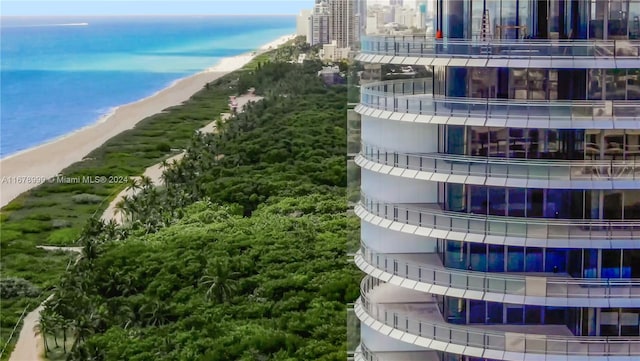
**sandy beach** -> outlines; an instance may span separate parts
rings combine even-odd
[[[0,207],[3,207],[22,193],[38,185],[44,180],[56,175],[62,170],[72,164],[81,160],[90,152],[103,144],[109,139],[122,132],[132,128],[140,121],[169,107],[181,104],[204,87],[208,83],[247,64],[254,56],[262,52],[278,46],[293,38],[293,35],[286,35],[264,45],[254,52],[224,59],[218,64],[204,71],[177,81],[170,86],[144,99],[118,107],[110,114],[91,125],[52,141],[7,157],[0,160]]]

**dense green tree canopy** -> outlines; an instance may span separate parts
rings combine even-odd
[[[123,227],[91,221],[87,225],[81,236],[82,258],[64,277],[47,309],[54,317],[67,321],[73,331],[74,343],[69,358],[76,360],[343,360],[346,356],[346,303],[357,298],[359,273],[347,257],[347,237],[359,226],[356,218],[347,216],[346,188],[346,87],[326,88],[316,76],[317,64],[268,63],[239,76],[238,86],[252,85],[265,99],[223,124],[218,135],[195,135],[182,162],[171,166],[164,176],[164,185],[160,187],[140,183],[141,192],[119,205],[129,222]]]

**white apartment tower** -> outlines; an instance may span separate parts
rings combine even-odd
[[[428,0],[426,29],[434,29],[438,36],[365,36],[357,60],[366,63],[428,68],[425,77],[375,81],[361,84],[360,102],[354,110],[361,116],[361,148],[354,161],[361,169],[361,199],[354,210],[361,220],[361,246],[354,261],[365,274],[354,310],[361,323],[361,343],[355,361],[640,361],[640,0]]]
[[[352,47],[358,37],[359,26],[356,20],[356,10],[354,5],[355,1],[353,0],[329,0],[330,24],[330,33],[331,40],[336,40],[339,48],[345,48]]]

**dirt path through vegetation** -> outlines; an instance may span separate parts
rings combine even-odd
[[[43,357],[44,345],[41,336],[34,331],[39,319],[40,314],[44,308],[44,301],[40,306],[25,316],[24,323],[14,350],[10,356],[9,361],[36,361],[45,360]],[[137,190],[133,189],[126,189],[119,193],[116,197],[109,205],[101,217],[105,221],[114,220],[120,224],[122,223],[122,217],[116,210],[116,204],[126,196],[133,196]],[[161,162],[150,167],[145,170],[144,175],[150,178],[154,184],[160,184],[162,180],[163,167]],[[238,110],[242,110],[245,105],[250,102],[257,102],[263,98],[252,93],[248,93],[236,98],[238,106]],[[38,248],[49,251],[65,251],[81,253],[82,247],[66,247],[44,246],[37,246]],[[199,132],[208,133],[214,133],[216,130],[216,120],[203,127]],[[183,152],[165,160],[170,164],[174,161],[180,161],[185,153]],[[231,113],[222,113],[221,117],[224,122],[231,117]],[[52,294],[47,300],[54,296]]]
[[[119,224],[123,224],[123,215],[118,212],[117,207],[118,203],[127,196],[130,197],[136,194],[138,190],[129,188],[119,193],[110,203],[101,218],[105,221],[114,220]],[[161,162],[146,169],[143,175],[150,178],[153,184],[157,185],[162,183],[162,174],[164,170],[163,163]],[[242,111],[243,107],[250,102],[256,102],[264,98],[263,97],[257,96],[251,92],[250,92],[236,98],[239,111]],[[216,121],[213,121],[198,130],[203,133],[216,133]],[[175,161],[180,161],[184,156],[185,152],[183,152],[165,160],[169,165]],[[221,116],[222,121],[225,121],[232,116],[230,113],[222,113]]]

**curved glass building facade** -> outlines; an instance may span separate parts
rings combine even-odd
[[[357,59],[367,64],[366,69],[394,67],[426,67],[427,78],[379,79],[361,84],[360,104],[354,110],[361,115],[361,149],[354,162],[361,168],[361,200],[354,211],[361,219],[361,247],[354,260],[365,274],[355,312],[363,324],[359,360],[583,360],[640,360],[640,103],[640,0],[421,0],[430,22],[426,36],[364,36]]]

